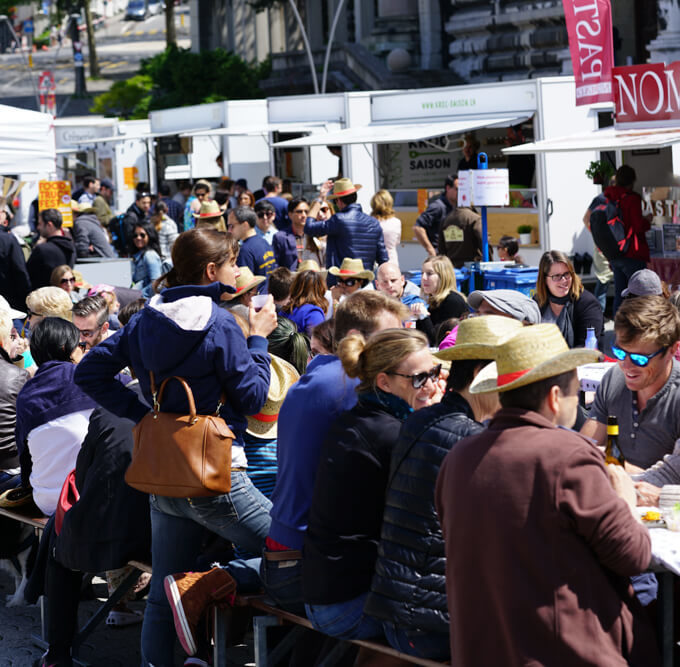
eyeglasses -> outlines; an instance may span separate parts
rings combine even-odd
[[[68,278],[62,278],[60,282],[60,284],[75,283],[75,277],[72,277]]]
[[[103,324],[97,327],[93,330],[80,330],[79,328],[80,335],[84,338],[88,339],[94,337],[95,334],[102,328]]]
[[[546,276],[554,282],[560,282],[564,280],[571,280],[571,274],[570,272],[566,272],[566,273],[550,275]]]
[[[348,287],[353,287],[357,283],[359,279],[355,278],[341,279],[343,278],[337,278],[337,283],[340,284],[344,285]]]
[[[648,365],[650,360],[654,357],[665,352],[669,348],[663,347],[656,351],[655,353],[648,355],[637,353],[631,353],[619,347],[612,345],[612,353],[616,359],[623,362],[627,356],[635,366],[644,367]]]
[[[438,379],[443,365],[439,364],[429,371],[425,371],[417,374],[404,374],[396,372],[388,372],[387,375],[394,375],[411,379],[412,387],[415,389],[419,389],[425,385],[428,380],[436,381]]]
[[[134,233],[133,238],[139,238],[144,239],[148,237],[149,236],[145,233],[141,233],[139,234],[135,234]]]

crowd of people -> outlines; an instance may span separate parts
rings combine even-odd
[[[154,575],[137,583],[109,615],[112,626],[143,621],[126,603],[148,585],[141,637],[142,664],[171,667],[176,637],[193,665],[208,665],[210,606],[232,603],[234,594],[263,591],[274,604],[309,619],[314,628],[294,649],[289,664],[312,665],[328,650],[327,638],[381,640],[404,654],[455,664],[659,664],[648,606],[655,594],[649,534],[636,518],[634,504],[658,504],[661,486],[680,482],[679,340],[679,297],[636,260],[615,265],[614,274],[630,273],[615,304],[613,360],[588,410],[580,399],[577,367],[602,359],[601,351],[584,347],[590,331],[604,352],[604,310],[582,283],[567,253],[552,249],[541,256],[534,298],[513,290],[459,290],[455,271],[476,236],[474,211],[459,211],[454,203],[455,177],[451,176],[441,197],[419,219],[417,236],[429,250],[419,277],[403,275],[396,252],[401,232],[388,191],[375,193],[370,216],[357,203],[358,186],[345,177],[323,183],[315,200],[282,195],[280,178],[266,177],[261,193],[250,193],[245,182],[198,183],[174,196],[164,183],[154,203],[144,186],[126,214],[115,216],[100,205],[105,182],[85,179],[71,238],[55,209],[36,213],[39,238],[27,261],[12,234],[0,234],[17,266],[5,264],[0,294],[0,504],[32,502],[49,518],[25,594],[28,601],[46,595],[48,649],[37,665],[70,665],[83,574],[105,571],[110,590],[131,577],[130,560],[151,561]],[[152,411],[188,414],[187,387],[198,415],[215,415],[231,434],[230,491],[193,497],[141,493],[123,481],[133,453],[133,427]],[[112,254],[127,254],[132,264],[133,289],[103,284],[85,287],[74,269],[75,257],[101,252],[101,237]],[[617,416],[625,467],[606,465],[602,452],[610,416]],[[501,258],[520,263],[516,240],[505,236],[497,245]],[[70,509],[62,505],[64,485],[80,492]],[[364,653],[360,664],[400,664]],[[173,376],[187,383],[169,382],[160,397],[156,387]]]

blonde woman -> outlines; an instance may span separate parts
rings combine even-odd
[[[411,307],[413,314],[419,318],[415,326],[427,335],[431,346],[436,345],[436,332],[438,325],[450,318],[464,318],[469,311],[465,296],[457,290],[457,285],[454,267],[448,257],[441,255],[426,258],[422,266],[421,287],[421,296],[427,305],[421,303],[415,304]]]
[[[72,319],[71,314],[73,304],[69,295],[66,291],[58,287],[48,286],[33,290],[26,298],[27,312],[27,317],[30,327],[33,328],[45,317],[57,317],[69,321]]]
[[[357,404],[339,417],[329,431],[322,447],[304,545],[303,594],[307,615],[315,629],[346,640],[382,636],[382,623],[365,615],[362,610],[370,589],[380,536],[391,455],[404,419],[415,410],[427,406],[435,393],[441,367],[429,354],[427,338],[421,332],[405,329],[390,329],[374,335],[367,341],[358,333],[348,335],[338,345],[338,355],[348,376],[359,379]]]
[[[370,202],[372,207],[371,216],[377,219],[383,231],[384,241],[387,252],[389,257],[389,261],[399,264],[398,257],[397,248],[401,241],[402,227],[402,223],[396,216],[393,208],[394,202],[392,196],[387,190],[382,189],[375,193]]]

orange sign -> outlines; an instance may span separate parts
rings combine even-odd
[[[124,185],[125,189],[130,190],[134,190],[139,181],[139,172],[137,167],[123,167],[124,177]]]
[[[69,181],[39,181],[39,210],[41,211],[50,208],[56,209],[61,213],[63,221],[63,226],[69,227],[73,225],[73,216],[71,206],[71,189]]]

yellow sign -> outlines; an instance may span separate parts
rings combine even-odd
[[[134,190],[139,181],[139,172],[137,167],[123,167],[124,177],[124,185],[125,189],[130,190]]]
[[[63,221],[63,226],[69,227],[73,226],[73,217],[71,205],[71,188],[69,181],[39,181],[39,211],[51,208],[57,209],[61,213]]]

